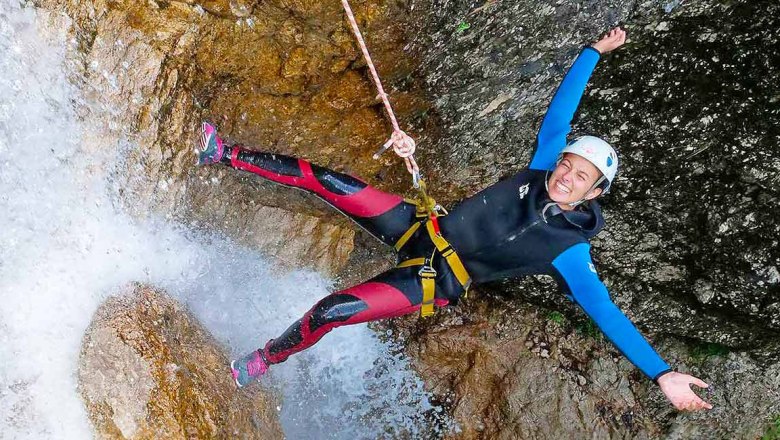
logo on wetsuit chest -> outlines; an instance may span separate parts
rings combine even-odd
[[[519,187],[519,195],[520,199],[522,199],[528,194],[529,190],[529,183],[526,183],[526,184]]]

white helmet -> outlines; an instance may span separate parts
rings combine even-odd
[[[604,193],[608,192],[616,174],[618,166],[618,158],[615,150],[609,143],[597,137],[591,136],[582,136],[569,143],[561,152],[557,161],[559,163],[565,153],[570,153],[575,154],[584,158],[593,164],[604,175],[593,185],[594,189],[606,179],[608,182],[606,187]]]

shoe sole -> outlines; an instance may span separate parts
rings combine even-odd
[[[235,367],[235,360],[233,360],[230,365],[231,369],[231,377],[233,371],[237,371],[237,369]],[[237,376],[234,376],[234,381],[239,389],[244,387],[238,382],[238,380]]]

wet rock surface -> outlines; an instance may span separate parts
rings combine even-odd
[[[780,410],[780,365],[761,366],[746,352],[735,351],[727,352],[670,338],[653,338],[660,354],[679,371],[704,378],[712,387],[707,391],[692,387],[715,408],[709,412],[686,413],[676,411],[657,387],[622,356],[580,312],[571,311],[572,320],[557,312],[521,303],[513,299],[484,294],[455,309],[441,312],[431,323],[410,319],[397,320],[387,327],[394,336],[405,342],[407,352],[418,370],[458,423],[460,431],[447,438],[638,438],[647,439],[670,438],[757,438],[764,434]]]
[[[600,134],[616,146],[623,164],[613,191],[603,202],[608,227],[592,242],[596,264],[617,305],[634,321],[672,365],[715,385],[712,412],[685,415],[672,410],[658,390],[604,341],[591,341],[575,328],[589,328],[580,311],[567,301],[549,278],[538,277],[479,286],[475,300],[430,322],[398,320],[399,332],[423,375],[462,425],[462,438],[557,438],[575,436],[658,438],[750,438],[760,435],[780,411],[777,380],[780,351],[780,224],[777,218],[779,79],[780,6],[771,1],[447,2],[424,0],[403,2],[354,2],[355,10],[403,124],[419,141],[418,159],[439,201],[449,205],[527,166],[540,120],[563,74],[584,43],[621,21],[631,38],[623,49],[601,60],[583,100],[572,134]],[[42,6],[64,10],[72,17],[86,89],[113,111],[131,146],[127,161],[116,174],[129,204],[143,216],[149,209],[203,228],[219,230],[243,243],[275,253],[292,267],[303,265],[342,275],[344,285],[359,281],[387,266],[388,253],[317,199],[220,167],[193,169],[191,151],[200,119],[212,119],[228,139],[259,149],[306,157],[317,163],[359,175],[382,189],[402,193],[408,190],[406,172],[390,154],[377,163],[369,157],[389,132],[337,2],[227,1],[155,2],[39,0]],[[549,311],[561,312],[572,323],[551,331]]]
[[[528,163],[536,130],[561,76],[583,45],[612,25],[623,21],[630,35],[628,45],[599,62],[575,124],[572,135],[599,134],[617,146],[623,163],[611,196],[603,200],[608,227],[593,241],[598,268],[622,304],[628,306],[652,330],[719,343],[737,348],[754,349],[755,355],[776,359],[780,351],[777,323],[780,280],[776,275],[779,259],[780,224],[776,219],[778,193],[773,183],[780,176],[777,160],[778,142],[780,55],[775,48],[779,40],[780,9],[774,2],[700,2],[618,2],[607,5],[554,5],[544,2],[515,5],[488,2],[478,11],[470,3],[450,3],[431,14],[425,28],[438,28],[419,49],[424,59],[420,68],[443,121],[434,161],[444,169],[435,182],[459,186],[462,193],[471,194]],[[469,23],[469,28],[458,32],[457,22]],[[511,283],[496,287],[505,292]]]
[[[99,308],[84,338],[79,365],[79,387],[98,438],[117,439],[186,438],[283,438],[276,410],[277,398],[257,387],[239,393],[229,373],[229,360],[216,341],[179,305],[164,294],[149,287],[136,286],[126,293],[108,300]]]
[[[596,264],[616,303],[651,339],[673,366],[706,379],[724,392],[712,395],[715,411],[695,415],[676,415],[654,390],[632,387],[638,406],[592,388],[587,393],[609,407],[628,409],[646,425],[641,432],[650,436],[735,438],[760,436],[779,411],[780,397],[774,392],[779,356],[776,303],[780,297],[780,284],[774,274],[780,260],[777,245],[780,227],[775,217],[778,195],[773,183],[778,177],[778,81],[780,66],[777,49],[780,10],[774,2],[600,2],[600,4],[539,2],[519,3],[423,2],[428,13],[416,41],[422,61],[420,69],[442,124],[438,133],[436,157],[426,164],[449,194],[468,195],[527,165],[540,120],[563,73],[584,44],[618,22],[625,23],[630,39],[626,47],[600,61],[574,124],[573,135],[598,134],[617,146],[623,165],[612,195],[604,200],[607,228],[593,241]],[[552,280],[543,278],[513,280],[480,287],[487,303],[507,313],[529,301],[576,318],[583,316],[564,300]],[[454,411],[467,427],[466,436],[546,436],[526,430],[552,419],[524,420],[501,414],[520,425],[483,434],[473,422],[474,414],[496,414],[491,407],[455,404]],[[605,354],[588,353],[584,377],[605,375],[593,363]],[[486,382],[504,383],[518,368],[508,366],[490,374]],[[604,435],[619,438],[632,429],[619,417]],[[496,392],[491,400],[507,407],[514,398],[511,392]],[[466,358],[500,346],[501,342],[485,342],[486,347],[466,353]],[[497,322],[477,316],[472,324],[492,328]],[[413,354],[436,343],[425,341],[409,349]],[[630,369],[615,374],[646,382]],[[576,395],[568,389],[552,393],[557,399]],[[442,361],[421,356],[432,370]],[[446,338],[449,332],[436,326],[436,337]],[[572,422],[565,428],[593,432]],[[750,389],[743,401],[732,393]],[[588,349],[575,345],[571,353],[586,353]],[[690,358],[709,361],[698,367]],[[467,399],[465,392],[456,392],[457,399]],[[469,376],[465,366],[457,379]],[[566,419],[579,420],[575,412]]]
[[[353,245],[354,227],[316,198],[258,181],[257,177],[218,166],[196,169],[193,165],[200,121],[211,120],[230,143],[243,143],[247,148],[305,157],[318,164],[370,178],[382,189],[407,189],[408,177],[390,154],[377,161],[370,158],[389,133],[369,79],[362,74],[366,68],[354,44],[339,2],[168,2],[39,0],[35,4],[64,12],[72,18],[76,57],[84,89],[113,117],[105,124],[118,133],[117,143],[127,150],[127,159],[117,170],[117,187],[137,216],[147,216],[151,212],[177,218],[201,228],[220,231],[237,240],[280,256],[280,262],[292,267],[309,266],[334,274],[343,268]],[[395,2],[358,2],[353,7],[382,74],[390,83],[407,80],[411,60],[403,56],[401,24],[389,19],[403,12]],[[429,105],[412,91],[394,93],[398,115],[423,112]]]

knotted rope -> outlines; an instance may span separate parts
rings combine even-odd
[[[345,10],[352,29],[358,42],[379,94],[378,95],[382,100],[388,116],[393,127],[393,131],[390,137],[378,151],[373,156],[375,160],[385,151],[392,146],[395,153],[404,159],[408,171],[412,174],[414,186],[419,189],[420,175],[419,168],[413,156],[416,148],[416,142],[402,130],[400,128],[387,95],[385,92],[364,40],[358,26],[351,8],[347,0],[342,0],[342,4]]]

